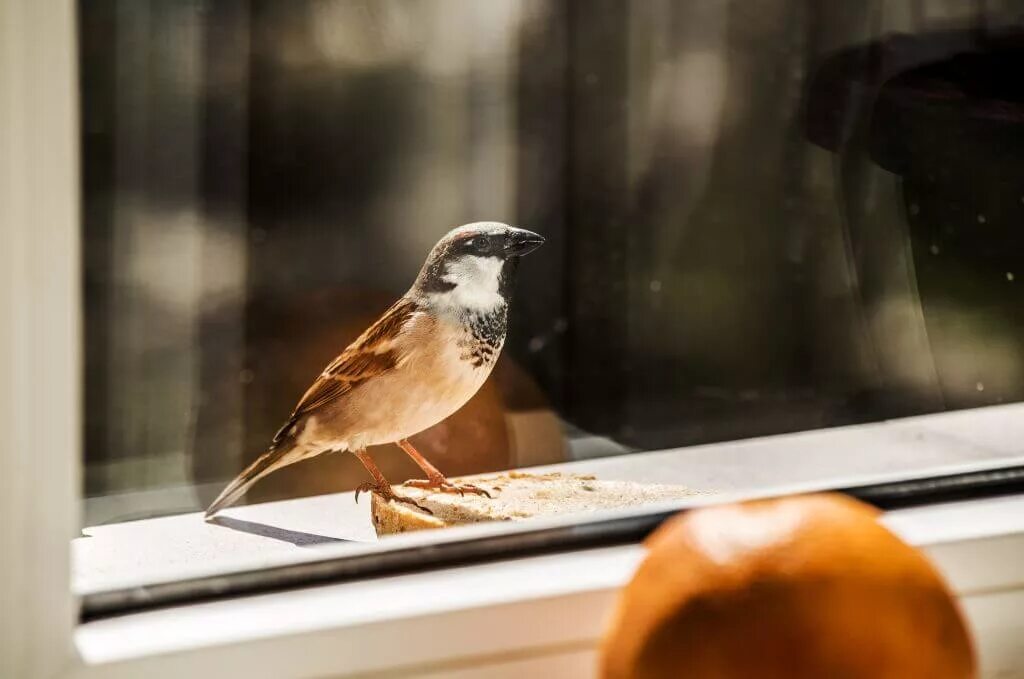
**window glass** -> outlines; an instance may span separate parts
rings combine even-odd
[[[434,243],[456,225],[486,220],[508,223],[543,235],[546,244],[522,259],[510,304],[507,340],[491,376],[462,409],[411,439],[417,450],[450,477],[609,457],[642,467],[646,452],[1020,401],[1024,395],[1024,119],[1022,2],[799,2],[780,0],[707,3],[474,0],[183,1],[81,2],[80,43],[85,347],[84,520],[87,527],[201,511],[266,448],[321,370],[411,286]],[[990,461],[1007,451],[966,447],[899,461],[867,455],[861,465],[828,448],[757,470],[730,453],[671,464],[662,480],[714,493],[741,477],[746,487],[892,469],[925,473],[930,465]],[[239,505],[349,491],[371,478],[355,455],[334,453],[289,466],[258,481]],[[384,475],[395,484],[424,474],[397,446],[367,450]]]

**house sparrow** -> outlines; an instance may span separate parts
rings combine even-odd
[[[411,499],[397,495],[364,449],[372,445],[396,442],[426,474],[426,480],[407,481],[406,485],[445,492],[488,494],[483,489],[467,484],[452,484],[411,445],[407,438],[440,422],[458,410],[478,391],[492,370],[505,340],[509,299],[519,258],[540,246],[545,241],[539,234],[495,222],[477,222],[454,228],[435,245],[411,288],[326,368],[308,390],[264,454],[238,475],[206,510],[206,519],[238,499],[259,479],[283,467],[328,452],[351,452],[360,460],[373,480],[358,487],[356,494],[370,489],[384,498],[421,507]]]

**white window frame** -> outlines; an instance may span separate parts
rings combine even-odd
[[[0,0],[0,272],[0,431],[5,435],[0,457],[0,596],[0,676],[26,679],[212,676],[343,676],[362,672],[413,673],[423,677],[586,676],[592,671],[597,641],[613,597],[643,553],[639,545],[570,553],[163,609],[77,626],[78,605],[69,589],[70,539],[77,532],[81,473],[81,356],[77,64],[74,3],[67,0]],[[1020,609],[1024,610],[1024,497],[1012,497],[894,513],[887,518],[903,536],[927,548],[955,585],[975,626],[990,672],[1024,668]]]
[[[64,676],[75,663],[72,636],[78,608],[68,588],[70,540],[77,528],[80,468],[80,281],[76,32],[73,5],[69,0],[0,0],[0,273],[0,427],[4,441],[0,456],[0,601],[0,676],[30,679]]]

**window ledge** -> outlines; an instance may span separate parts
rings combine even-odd
[[[720,497],[789,492],[883,482],[913,476],[941,474],[1020,463],[1024,456],[1024,403],[843,427],[553,465],[530,470],[593,474],[602,479],[684,485],[696,491],[714,493]],[[73,592],[82,595],[139,586],[324,559],[380,549],[370,521],[368,502],[356,505],[350,492],[233,508],[219,516],[220,524],[206,523],[195,513],[86,528],[73,545]],[[423,543],[424,537],[388,538],[388,545]]]
[[[386,671],[431,676],[471,676],[486,669],[487,676],[518,676],[529,668],[557,669],[559,676],[592,676],[596,647],[616,592],[629,579],[643,552],[638,545],[569,553],[303,589],[144,612],[80,625],[75,642],[84,663],[73,676],[85,678],[180,677],[204,668],[227,668],[240,676],[353,676]],[[1024,606],[1024,576],[1018,568],[1024,560],[1024,496],[1013,496],[888,512],[884,521],[908,541],[925,549],[953,584],[977,633],[986,676],[1018,676],[1014,671],[1024,672],[1024,652],[1016,643],[1024,631],[1017,612]]]
[[[617,591],[630,577],[643,552],[639,545],[579,551],[341,583],[158,609],[85,623],[76,628],[75,641],[80,660],[70,675],[83,678],[176,678],[226,668],[240,676],[358,676],[386,671],[428,677],[492,676],[592,676],[598,640]],[[774,487],[777,492],[802,491],[851,481],[878,482],[904,477],[1018,462],[1024,433],[1024,405],[1015,405],[574,463],[562,469],[595,473],[604,478],[679,483],[738,496]],[[1020,495],[891,511],[883,519],[908,541],[927,550],[954,586],[976,631],[987,676],[1024,669],[1024,649],[1016,648],[1024,633],[1016,612],[1024,609],[1024,578],[1017,565],[1024,562],[1024,497]],[[79,593],[164,577],[223,573],[231,560],[250,567],[377,549],[383,545],[328,544],[302,549],[278,535],[233,531],[204,524],[196,514],[93,528],[95,536],[75,541],[79,562],[75,588]],[[347,494],[232,509],[236,520],[288,526],[289,531],[332,537],[355,537],[341,532],[359,529],[372,541],[365,505],[357,508]],[[486,525],[393,537],[388,544],[421,544],[497,529]],[[205,544],[204,531],[239,544]],[[81,562],[86,549],[106,559]]]

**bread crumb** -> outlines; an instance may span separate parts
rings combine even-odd
[[[594,475],[551,473],[540,474],[512,471],[459,479],[493,491],[490,498],[477,495],[461,495],[407,487],[396,487],[398,492],[418,502],[434,514],[427,514],[407,505],[386,502],[374,495],[371,516],[378,535],[489,521],[519,521],[535,517],[570,514],[589,514],[595,511],[684,498],[708,493],[679,486],[598,480]]]

